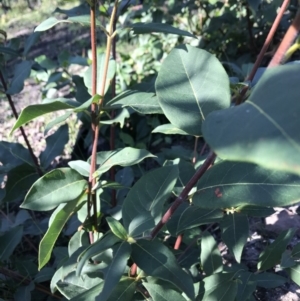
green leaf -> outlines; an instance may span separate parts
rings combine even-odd
[[[126,107],[130,107],[134,110],[142,114],[162,114],[163,112],[158,101],[155,91],[154,82],[149,83],[141,83],[134,86],[133,89],[125,91],[114,98],[105,104],[104,109],[116,109]]]
[[[3,262],[9,259],[9,258],[17,246],[21,241],[23,233],[23,226],[18,226],[6,232],[4,235],[0,236],[1,241],[0,248],[0,261]]]
[[[203,295],[202,301],[218,300],[219,301],[234,301],[237,293],[237,282],[233,280],[235,273],[218,273],[204,278],[203,283],[204,281],[204,289],[200,290],[200,296]]]
[[[218,221],[223,218],[224,214],[222,210],[218,209],[209,210],[201,208],[197,206],[187,206],[186,204],[182,204],[168,222],[167,225],[168,230],[175,236],[181,233],[185,230],[190,229],[205,224],[209,224]]]
[[[78,258],[78,265],[76,270],[76,274],[77,276],[81,275],[82,270],[87,260],[94,256],[95,256],[112,247],[121,240],[118,238],[110,232],[109,233],[103,236],[98,240],[87,248],[84,252],[82,252]]]
[[[44,135],[47,135],[48,131],[56,125],[60,123],[65,121],[72,113],[72,111],[69,111],[64,114],[60,116],[59,116],[51,121],[45,126]]]
[[[86,101],[78,107],[75,110],[74,108],[74,112],[81,112],[89,109],[92,103],[94,103],[98,104],[99,100],[101,99],[100,95],[96,94],[95,95]]]
[[[297,244],[293,247],[292,252],[291,254],[293,258],[299,259],[300,257],[300,243]]]
[[[89,177],[91,167],[89,163],[81,160],[74,160],[76,161],[72,161],[68,162],[68,164],[71,168],[75,170],[80,174],[85,177]]]
[[[31,61],[23,61],[15,65],[14,74],[13,72],[14,75],[10,83],[10,85],[6,93],[11,95],[16,94],[22,91],[24,86],[24,82],[30,75],[31,69],[33,62]]]
[[[238,289],[236,297],[236,301],[246,301],[244,300],[250,301],[248,298],[251,296],[256,289],[256,281],[254,280],[255,276],[256,275],[247,271],[240,271],[238,274],[238,282],[237,280],[238,285]]]
[[[30,105],[23,109],[19,117],[11,131],[11,133],[16,129],[28,122],[38,117],[48,113],[58,111],[60,110],[73,109],[80,105],[81,104],[69,99],[59,98],[58,99],[52,100],[49,102],[44,103],[35,105]]]
[[[170,282],[183,291],[190,299],[194,300],[194,289],[192,280],[190,276],[181,269],[178,265],[175,257],[171,251],[165,246],[157,240],[150,241],[144,240],[140,240],[136,243],[131,245],[132,247],[132,258],[135,263],[147,274],[164,280]]]
[[[56,286],[63,296],[65,296],[64,300],[76,300],[76,299],[79,295],[87,293],[87,297],[88,295],[89,290],[93,291],[93,289],[96,285],[100,285],[100,289],[103,285],[103,280],[99,277],[95,277],[94,274],[92,278],[86,275],[79,277],[76,276],[75,271],[70,272],[67,276],[62,275],[62,277],[56,284]],[[90,299],[88,298],[84,300],[95,300],[95,298]]]
[[[182,135],[189,135],[189,134],[182,130],[178,128],[171,124],[164,124],[155,128],[152,132],[153,133],[161,133],[169,135],[177,134]]]
[[[34,167],[30,165],[26,164],[22,164],[13,168],[8,172],[7,177],[7,181],[5,187],[6,194],[2,201],[5,202],[12,202],[23,199],[25,195],[30,187],[39,177]]]
[[[156,81],[156,90],[160,105],[165,115],[175,127],[195,136],[202,136],[201,126],[206,117],[210,112],[230,107],[230,96],[229,79],[223,67],[215,56],[201,49],[187,45],[180,45],[173,49],[163,62]]]
[[[260,255],[259,257],[258,266],[257,266],[259,270],[263,271],[273,267],[280,262],[281,257],[287,246],[294,235],[296,231],[296,229],[289,229],[287,230],[280,233],[280,234],[273,243],[268,246]]]
[[[19,165],[26,163],[29,165],[35,166],[31,156],[28,150],[22,145],[18,143],[11,143],[3,141],[0,141],[0,154],[1,162],[4,166],[8,166],[9,168],[10,169]]]
[[[138,163],[142,161],[143,159],[151,157],[156,157],[146,150],[142,149],[137,149],[130,147],[125,147],[125,148],[117,150],[107,154],[108,155],[104,160],[102,163],[99,162],[97,157],[97,164],[101,164],[100,166],[95,172],[92,176],[97,177],[99,176],[110,169],[113,166],[119,165],[120,166],[130,166]]]
[[[275,210],[271,207],[267,207],[248,205],[243,205],[236,208],[235,211],[243,214],[246,215],[254,217],[267,217],[275,213]]]
[[[296,265],[298,263],[292,258],[291,253],[289,250],[286,250],[282,255],[281,257],[280,266],[283,269],[288,268]]]
[[[222,239],[234,256],[236,261],[240,263],[243,249],[249,235],[249,228],[248,219],[245,215],[238,213],[231,214],[225,215],[223,219],[220,224],[222,231],[221,235]]]
[[[105,53],[102,53],[97,56],[97,84],[96,93],[101,96],[105,95],[101,95],[103,87],[102,88],[103,83],[103,79],[105,64],[106,57]],[[116,70],[116,62],[112,59],[110,59],[108,69],[106,81],[104,90],[104,94],[106,93],[110,84],[110,80],[114,77]],[[84,75],[84,81],[85,85],[88,89],[88,90],[91,95],[92,83],[92,64],[86,71]]]
[[[259,287],[263,287],[268,289],[273,288],[280,286],[281,286],[288,281],[288,279],[279,275],[272,273],[265,272],[265,273],[254,274],[254,279]]]
[[[57,24],[61,22],[69,22],[66,20],[59,20],[54,17],[51,17],[47,19],[37,26],[34,31],[36,32],[41,31],[45,31],[51,28]]]
[[[49,222],[49,227],[46,233],[42,239],[40,243],[39,250],[39,271],[47,264],[50,259],[53,248],[58,237],[66,223],[71,216],[76,210],[75,210],[79,200],[76,199],[66,204],[62,204],[56,208],[56,210],[52,213],[51,218]]]
[[[207,276],[210,275],[220,272],[222,272],[223,268],[222,259],[218,246],[214,238],[209,232],[205,231],[202,236],[201,241],[201,257],[200,257],[203,270]]]
[[[75,297],[70,300],[75,301],[83,301],[92,300],[96,300],[97,297],[101,292],[103,288],[104,282],[100,282],[100,283],[85,291],[81,293]]]
[[[110,264],[106,273],[105,274],[105,280],[103,288],[100,295],[95,299],[101,301],[107,301],[110,296],[111,295],[113,290],[116,286],[121,278],[121,277],[124,272],[127,265],[127,261],[130,256],[131,252],[131,248],[130,244],[125,241],[122,242],[114,246],[113,251],[113,260],[111,264]]]
[[[42,167],[46,169],[51,163],[55,158],[55,157],[60,155],[63,152],[65,144],[68,142],[69,138],[69,129],[67,124],[65,124],[58,128],[58,129],[55,133],[51,135],[46,138],[46,148],[41,154],[39,158],[40,158],[40,163]]]
[[[142,23],[138,22],[140,23],[135,23],[128,26],[135,34],[156,33],[160,33],[173,34],[182,36],[186,36],[195,38],[197,37],[187,31],[181,30],[170,25],[165,23]]]
[[[172,166],[165,166],[151,171],[138,180],[134,186],[132,187],[123,203],[122,212],[123,223],[130,236],[138,235],[148,230],[151,225],[151,221],[157,222],[161,216],[164,203],[169,196],[170,196],[176,182],[178,175],[178,169],[176,165]]]
[[[202,129],[205,140],[221,159],[250,162],[255,163],[267,168],[285,171],[300,174],[300,158],[299,154],[300,148],[300,138],[299,133],[300,121],[296,113],[300,108],[299,98],[300,90],[299,79],[300,73],[300,69],[298,65],[286,65],[267,69],[251,94],[250,99],[241,105],[224,110],[212,113],[208,116],[203,124]]]
[[[117,285],[114,289],[108,300],[109,301],[125,301],[132,300],[132,298],[135,292],[137,283],[134,278],[124,277]]]
[[[100,123],[103,124],[109,124],[111,125],[115,123],[120,123],[120,127],[123,128],[126,121],[126,119],[130,117],[130,115],[129,111],[125,108],[123,108],[118,114],[117,116],[109,120],[101,120]],[[118,134],[120,135],[123,133],[121,132]]]
[[[230,208],[245,205],[250,205],[272,207],[278,207],[285,206],[299,202],[299,195],[300,177],[295,175],[276,171],[271,171],[254,164],[246,163],[223,161],[210,168],[199,181],[197,185],[197,191],[194,195],[193,199],[193,203],[204,208]]]
[[[153,301],[167,301],[171,300],[182,301],[186,301],[186,300],[181,294],[174,290],[163,287],[160,285],[149,283],[144,282],[143,284],[149,293],[152,298]]]
[[[19,55],[19,53],[12,48],[8,47],[0,46],[0,53],[13,56],[14,57],[18,57]]]
[[[41,34],[40,32],[34,32],[30,34],[26,39],[24,46],[23,56],[26,56],[29,52],[32,47],[37,41],[39,38]]]
[[[106,219],[111,230],[117,237],[123,240],[127,240],[128,236],[128,235],[125,229],[121,223],[115,219],[111,217],[106,217]]]
[[[300,263],[298,263],[298,264],[285,270],[288,274],[292,281],[293,281],[298,285],[300,285]]]
[[[23,203],[22,203],[21,207],[27,209],[39,211],[45,211],[53,209],[59,205],[63,203],[71,201],[75,199],[80,196],[83,192],[87,184],[87,180],[83,179],[81,175],[75,171],[69,168],[61,168],[53,170],[46,174],[35,182],[28,192]]]

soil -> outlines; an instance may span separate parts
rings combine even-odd
[[[271,239],[281,231],[293,226],[298,225],[300,230],[300,218],[295,211],[296,206],[286,209],[280,208],[276,208],[276,214],[266,219],[266,223],[256,219],[251,220],[251,235],[249,240],[245,247],[243,255],[243,261],[256,265],[259,255],[266,245],[267,240],[266,235]],[[80,54],[89,48],[89,32],[85,28],[66,30],[64,25],[57,26],[47,32],[42,34],[38,43],[32,48],[29,57],[34,58],[42,54],[46,54],[50,58],[55,59],[58,53],[65,49],[70,51],[74,54]],[[255,293],[255,299],[263,301],[295,301],[300,300],[300,287],[291,281],[287,281],[286,285],[272,289],[266,289],[258,288]],[[8,134],[15,121],[12,114],[8,103],[5,98],[1,97],[0,102],[0,140],[12,141],[23,143],[23,139],[20,133],[16,131],[11,138]],[[34,103],[40,103],[41,99],[41,86],[30,79],[27,80],[23,90],[20,94],[13,96],[13,100],[18,112],[23,108]],[[34,147],[36,156],[45,148],[45,142],[43,134],[44,125],[44,118],[37,118],[25,127],[30,142]],[[25,38],[31,32],[27,30],[15,33],[14,37],[21,36]],[[224,257],[229,256],[226,246],[221,244],[220,248]],[[66,153],[56,160],[59,161],[70,158],[71,153]],[[291,244],[294,245],[300,241],[300,233],[297,234]],[[74,138],[70,143],[70,150],[75,142]],[[65,90],[60,92],[62,96],[69,92]],[[260,235],[261,229],[264,229],[264,235]]]

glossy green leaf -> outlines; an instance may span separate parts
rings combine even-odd
[[[142,114],[162,114],[163,112],[158,101],[155,90],[154,83],[153,82],[149,83],[141,83],[137,85],[132,89],[124,92],[120,94],[105,104],[104,109],[116,109],[126,107],[130,107],[134,110]]]
[[[151,171],[138,180],[129,192],[124,202],[122,209],[122,213],[123,223],[125,228],[131,236],[138,235],[148,230],[147,227],[151,225],[151,220],[157,222],[161,216],[164,203],[171,194],[178,176],[178,169],[176,165],[172,166],[165,166]]]
[[[4,141],[0,141],[0,152],[1,162],[3,165],[8,167],[8,170],[19,165],[26,163],[30,165],[35,166],[31,156],[28,150],[22,145],[18,143],[11,143]]]
[[[29,52],[32,47],[38,40],[41,34],[40,32],[34,32],[32,33],[27,37],[24,45],[23,56],[26,56]]]
[[[189,135],[189,134],[182,130],[178,128],[171,124],[164,124],[155,128],[152,132],[153,133],[162,133],[168,135],[178,134],[181,135]]]
[[[51,17],[45,20],[35,28],[35,32],[41,31],[45,31],[51,28],[57,24],[61,22],[69,22],[66,20],[59,20],[54,17]]]
[[[300,138],[299,134],[300,120],[296,113],[300,108],[300,104],[298,100],[300,89],[299,81],[300,71],[299,64],[295,65],[288,65],[271,68],[266,70],[259,82],[255,87],[249,99],[241,105],[229,109],[211,113],[206,119],[202,127],[203,134],[206,141],[219,157],[223,159],[256,163],[266,168],[275,169],[300,174],[300,158],[299,154],[300,146]]]
[[[68,119],[68,118],[72,113],[72,111],[69,111],[64,114],[52,120],[48,123],[46,125],[44,131],[44,135],[47,135],[48,131],[54,127],[56,125],[62,122],[63,122]]]
[[[75,211],[78,201],[78,199],[74,199],[76,200],[71,201],[66,204],[62,204],[56,208],[56,210],[52,213],[51,218],[49,222],[49,227],[46,233],[42,239],[39,246],[39,271],[47,264],[50,259],[52,251],[58,237],[66,223],[71,216]]]
[[[163,62],[155,84],[159,103],[165,115],[174,126],[194,136],[202,136],[201,126],[206,117],[210,112],[230,107],[230,96],[229,79],[222,65],[215,56],[202,49],[186,45],[180,45],[173,49]]]
[[[274,242],[267,246],[265,250],[260,254],[257,268],[262,271],[266,270],[275,266],[275,265],[280,263],[280,260],[282,255],[290,241],[296,232],[296,229],[288,229],[288,230],[281,232]]]
[[[101,278],[93,277],[92,278],[85,275],[78,277],[76,276],[74,271],[62,279],[57,282],[56,286],[61,293],[66,299],[70,300],[76,300],[77,297],[82,294],[87,294],[89,290],[93,290],[94,287],[98,285],[100,287],[104,286],[103,285],[103,281]],[[88,300],[94,300],[92,299],[85,299]]]
[[[105,280],[103,288],[100,295],[96,298],[96,301],[104,301],[108,300],[108,299],[112,293],[113,290],[116,286],[120,280],[124,272],[127,265],[128,258],[130,257],[131,252],[131,248],[130,244],[125,241],[122,242],[114,246],[113,251],[113,258],[112,262],[109,266],[107,271],[105,274]]]
[[[94,103],[98,104],[99,100],[101,99],[100,95],[97,94],[95,95],[86,101],[81,105],[75,109],[74,108],[74,112],[81,112],[89,109],[92,103]]]
[[[35,285],[33,281],[31,281],[29,285],[25,286],[19,286],[14,294],[14,301],[30,301],[32,300],[31,291],[33,291],[35,287]]]
[[[100,282],[100,283],[85,291],[81,293],[75,297],[72,298],[72,301],[83,301],[92,300],[96,300],[97,296],[99,296],[99,295],[103,288],[104,282]]]
[[[65,124],[58,128],[58,129],[55,133],[51,135],[46,138],[46,148],[40,155],[40,163],[42,167],[46,169],[56,157],[63,153],[64,148],[67,143],[69,139],[69,129],[67,124]]]
[[[293,247],[292,252],[291,254],[293,258],[300,259],[300,243],[297,244]]]
[[[256,217],[267,217],[275,213],[275,210],[271,207],[267,207],[248,205],[243,205],[236,208],[235,211],[241,213],[245,215]]]
[[[182,301],[186,301],[186,300],[181,294],[174,290],[169,289],[159,285],[151,283],[148,283],[144,282],[143,285],[147,290],[152,298],[153,301],[167,301],[171,300]]]
[[[6,194],[2,201],[5,202],[13,202],[17,200],[21,200],[25,195],[31,186],[39,177],[36,170],[33,166],[26,164],[22,164],[11,169],[7,174],[7,181],[5,187]]]
[[[193,228],[204,224],[208,224],[219,221],[223,218],[224,214],[222,210],[218,209],[214,209],[212,210],[208,209],[204,209],[197,206],[189,206],[185,204],[182,204],[168,222],[167,225],[168,230],[175,236],[181,233],[185,230]]]
[[[128,235],[125,229],[121,223],[115,219],[111,217],[106,217],[107,222],[111,230],[116,236],[122,240],[127,240],[128,236]]]
[[[224,161],[216,164],[206,172],[197,185],[197,191],[193,198],[193,203],[204,208],[228,208],[246,205],[264,206],[269,207],[285,206],[299,202],[299,195],[300,177],[289,173],[268,170],[254,164],[246,163]]]
[[[146,150],[142,149],[137,149],[130,147],[126,147],[122,149],[121,149],[108,153],[108,155],[105,159],[104,162],[100,163],[97,157],[97,164],[101,164],[99,168],[95,171],[94,176],[95,177],[99,176],[110,169],[113,166],[119,165],[120,166],[130,166],[136,164],[140,162],[146,158],[152,157],[156,157]]]
[[[59,99],[52,100],[48,102],[45,102],[41,104],[34,105],[30,105],[23,109],[13,128],[12,127],[11,133],[16,129],[30,121],[38,117],[48,113],[58,111],[60,110],[73,109],[80,105],[80,104],[73,100],[61,98],[57,98]]]
[[[298,285],[300,285],[300,263],[298,263],[298,264],[285,270],[288,274],[292,281],[293,281]]]
[[[78,264],[77,268],[76,273],[77,276],[82,275],[81,274],[83,267],[87,260],[94,256],[95,256],[112,247],[121,240],[111,233],[108,233],[87,248],[78,258]]]
[[[248,299],[253,293],[256,289],[256,281],[254,280],[255,276],[255,274],[247,271],[242,271],[238,273],[238,279],[237,283],[238,285],[238,289],[236,297],[236,301],[245,301],[245,300],[249,301],[249,299]]]
[[[103,124],[109,124],[111,125],[115,123],[120,123],[120,127],[123,128],[126,121],[130,116],[130,115],[129,111],[125,108],[121,109],[117,116],[109,120],[101,120],[100,123]],[[122,139],[121,136],[122,133],[125,134],[122,132],[119,133],[121,139]]]
[[[218,273],[204,278],[203,283],[204,281],[204,291],[200,289],[200,296],[204,296],[199,300],[206,301],[214,300],[223,301],[234,301],[237,293],[237,282],[233,280],[235,274],[231,273]]]
[[[259,287],[263,287],[268,289],[273,288],[280,286],[281,286],[288,281],[288,279],[279,275],[272,273],[264,272],[266,273],[262,273],[256,274],[254,275],[254,279]]]
[[[40,283],[43,282],[50,281],[53,276],[55,272],[54,268],[50,267],[45,267],[40,271],[38,272],[34,278],[34,282],[36,283]]]
[[[101,95],[103,87],[102,88],[103,82],[103,78],[105,65],[105,61],[106,57],[105,53],[102,53],[98,55],[97,60],[97,83],[96,94]],[[116,63],[114,60],[110,59],[108,69],[106,81],[104,90],[104,94],[106,93],[108,88],[110,84],[110,80],[114,77],[116,70]],[[92,66],[90,66],[86,71],[84,75],[84,82],[90,94],[91,94],[92,84]]]
[[[11,229],[4,234],[0,236],[1,241],[0,248],[0,261],[3,262],[9,259],[9,258],[17,246],[21,241],[23,233],[23,226],[18,226],[16,227]]]
[[[240,262],[243,249],[247,241],[249,234],[249,228],[248,219],[245,215],[238,213],[231,214],[225,215],[223,219],[220,224],[222,231],[221,235],[222,239],[234,256],[237,262]]]
[[[14,57],[18,57],[19,55],[19,53],[13,49],[9,47],[0,46],[0,53],[3,54],[10,55]]]
[[[289,250],[286,250],[282,255],[281,257],[280,266],[282,269],[289,268],[294,266],[298,263],[292,258],[291,253]]]
[[[134,278],[124,277],[117,285],[114,289],[109,298],[108,301],[125,301],[132,300],[132,298],[134,294],[136,289],[137,283]]]
[[[29,76],[31,72],[31,68],[33,63],[32,61],[27,61],[27,60],[19,63],[15,65],[14,71],[14,75],[11,81],[8,89],[6,93],[11,95],[16,94],[22,91],[24,86],[24,82]]]
[[[76,161],[72,161],[68,162],[68,164],[71,168],[75,170],[83,176],[85,177],[89,177],[91,167],[89,163],[81,160],[74,160]]]
[[[136,34],[155,33],[160,33],[173,34],[182,36],[186,36],[196,38],[195,36],[187,31],[176,28],[166,23],[133,23],[135,24],[131,24],[129,28]]]
[[[222,258],[219,250],[218,247],[217,243],[214,238],[209,232],[205,231],[202,236],[201,241],[201,256],[200,256],[202,267],[204,271],[207,276],[210,275],[220,272],[222,272],[223,268]]]
[[[80,196],[83,192],[87,184],[87,180],[83,179],[81,175],[72,169],[68,168],[60,168],[51,171],[36,181],[30,189],[27,194],[24,201],[21,206],[22,208],[39,211],[45,211],[53,209],[59,205],[63,203],[71,201],[75,199]]]
[[[190,299],[194,300],[194,289],[192,280],[190,276],[181,269],[178,265],[175,257],[171,251],[165,246],[157,240],[150,241],[144,240],[140,240],[136,243],[131,245],[132,247],[132,258],[135,263],[148,275],[170,282],[183,291]]]

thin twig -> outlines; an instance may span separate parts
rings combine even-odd
[[[182,241],[183,235],[184,234],[179,234],[177,237],[174,247],[174,250],[178,250],[180,247]]]
[[[37,157],[36,157],[30,144],[24,129],[22,126],[19,128],[26,144],[31,157],[35,166],[37,172],[40,177],[41,175],[42,177],[43,173],[39,165]],[[12,111],[15,118],[18,119],[18,114],[12,99],[11,96],[12,95],[6,94],[7,88],[7,86],[1,70],[0,71],[0,79],[4,89],[7,98]]]
[[[31,284],[29,283],[33,280],[31,279],[29,279],[15,272],[3,267],[0,267],[0,274],[2,274],[9,277],[26,284]],[[44,293],[57,299],[63,299],[63,297],[53,294],[45,287],[40,284],[36,283],[35,284],[35,288],[40,291]]]
[[[271,28],[269,32],[262,48],[251,71],[249,75],[246,80],[251,81],[252,81],[257,71],[270,44],[277,29],[285,11],[287,8],[289,4],[289,0],[284,0],[284,1],[279,11]],[[243,100],[245,95],[248,90],[248,86],[245,86],[242,90],[236,102],[237,105],[241,103],[242,103]]]

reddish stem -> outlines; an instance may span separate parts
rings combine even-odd
[[[285,56],[286,53],[288,49],[292,44],[297,36],[300,29],[300,11],[299,9],[293,21],[293,22],[289,27],[286,33],[277,50],[269,64],[268,67],[273,67],[279,65]]]
[[[130,275],[131,277],[135,277],[137,272],[137,265],[134,263],[133,263],[130,270]]]
[[[276,31],[285,11],[287,8],[289,4],[289,0],[284,0],[284,1],[279,11],[271,28],[262,48],[251,71],[249,75],[246,80],[251,81],[252,81],[257,71],[270,44]],[[237,105],[241,103],[248,90],[248,86],[245,86],[242,90],[236,102]]]
[[[174,202],[164,215],[160,221],[152,231],[151,234],[151,239],[155,238],[161,229],[167,222],[172,216],[177,209],[186,199],[190,191],[204,174],[216,158],[216,154],[211,151],[205,161],[201,166],[196,172],[186,185],[179,196],[178,196]]]
[[[182,241],[183,235],[184,234],[179,234],[181,235],[178,235],[174,246],[174,250],[178,250],[180,247]]]

